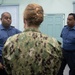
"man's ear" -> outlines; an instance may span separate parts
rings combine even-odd
[[[0,22],[2,19],[3,18],[0,18]]]
[[[0,22],[2,20],[0,17]]]

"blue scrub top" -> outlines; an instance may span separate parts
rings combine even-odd
[[[4,44],[9,37],[13,35],[21,32],[22,31],[20,31],[12,26],[11,26],[7,29],[5,29],[1,24],[0,27],[0,56],[2,56],[2,51]]]
[[[65,26],[64,26],[63,30],[62,28],[61,36],[63,40],[63,47],[62,45],[63,49],[68,50],[75,50],[75,26],[72,28],[71,28],[67,25]]]

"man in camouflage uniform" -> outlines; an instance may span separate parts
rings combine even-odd
[[[38,30],[40,29],[38,29],[43,20],[43,9],[40,5],[36,4],[29,4],[26,8],[24,12],[24,19],[23,17],[25,30],[24,32],[13,36],[9,38],[4,46],[3,54],[3,58],[6,70],[7,70],[8,74],[17,75],[56,75],[59,69],[61,62],[62,53],[61,52],[61,47],[56,39],[43,34]]]

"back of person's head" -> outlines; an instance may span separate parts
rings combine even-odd
[[[26,20],[28,25],[30,26],[31,25],[37,25],[38,26],[42,23],[43,19],[43,10],[42,6],[41,6],[37,4],[31,4],[27,5],[27,6],[24,12],[24,22]]]

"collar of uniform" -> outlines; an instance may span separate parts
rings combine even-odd
[[[72,28],[71,28],[68,26],[66,27],[70,30],[75,30],[75,26]]]
[[[30,31],[36,32],[40,32],[39,29],[35,28],[28,28],[24,30],[25,32]]]
[[[71,29],[74,29],[75,31],[75,26]]]
[[[6,27],[5,29],[1,23],[0,28],[2,30],[6,30]],[[7,30],[8,30],[12,29],[11,25]]]

